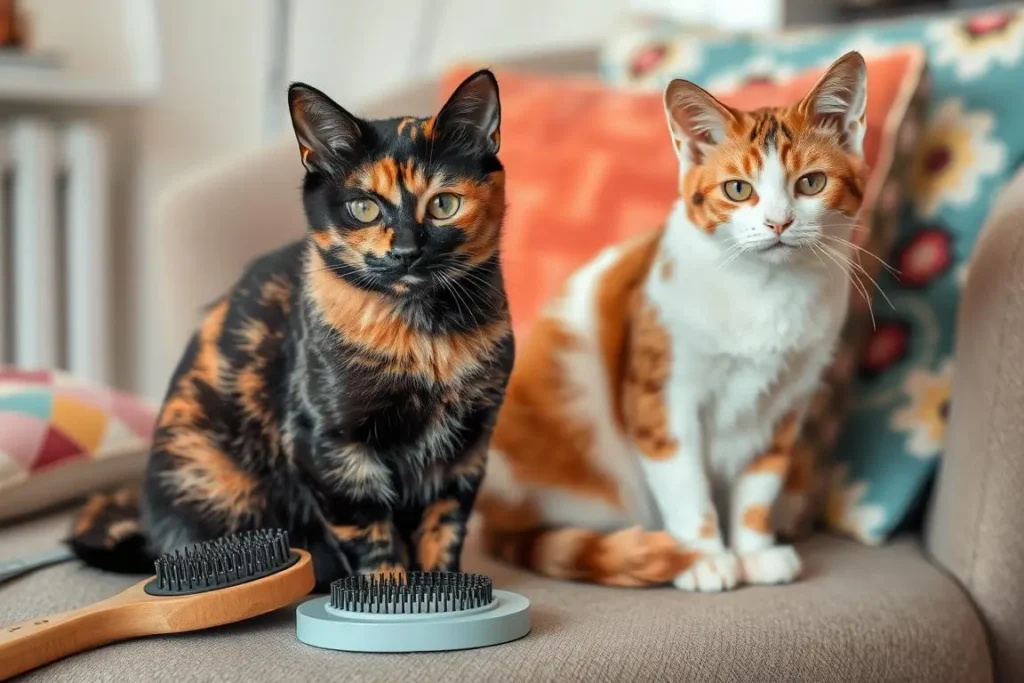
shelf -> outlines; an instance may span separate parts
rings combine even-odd
[[[123,106],[143,103],[155,96],[157,87],[147,87],[141,84],[119,83],[112,80],[73,74],[57,69],[34,69],[22,67],[0,67],[0,101],[25,103],[106,106]]]

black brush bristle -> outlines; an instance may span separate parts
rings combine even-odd
[[[241,584],[271,575],[294,564],[300,557],[291,551],[287,532],[279,529],[268,529],[243,532],[194,545],[159,557],[155,563],[155,578],[145,585],[145,592],[151,595],[165,596],[193,594]]]
[[[387,614],[413,614],[463,611],[489,605],[493,600],[493,584],[490,578],[480,574],[437,572],[411,572],[407,574],[395,574],[384,576],[359,576],[340,579],[331,583],[330,607],[342,611]]]

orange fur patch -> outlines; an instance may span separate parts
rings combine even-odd
[[[106,494],[98,493],[90,496],[76,520],[73,532],[73,536],[79,536],[84,534],[95,526],[97,520],[101,514],[110,502],[110,498]]]
[[[208,435],[193,429],[179,427],[171,430],[162,438],[159,447],[176,458],[175,466],[160,473],[168,485],[168,491],[181,503],[189,503],[224,517],[232,531],[236,529],[242,519],[256,517],[263,504],[263,497],[259,490],[259,481],[212,443]]]
[[[108,547],[113,547],[123,540],[127,537],[140,532],[141,527],[138,520],[123,520],[113,523],[107,530],[107,537],[106,542]]]
[[[262,283],[260,290],[260,301],[265,305],[276,307],[286,313],[290,312],[291,302],[290,298],[292,289],[289,283],[285,281],[278,275],[273,275]]]
[[[465,241],[456,248],[456,252],[465,255],[469,263],[478,264],[488,260],[499,248],[499,234],[505,210],[505,175],[501,170],[489,174],[487,181],[482,183],[463,181],[452,186],[452,191],[462,196],[462,206],[459,212],[450,222],[442,220],[441,225],[450,224],[462,231],[466,237]]]
[[[377,225],[360,228],[355,230],[347,231],[344,240],[347,247],[361,255],[371,255],[378,258],[382,258],[391,250],[395,231],[385,226]]]
[[[334,537],[342,541],[352,541],[365,535],[365,529],[354,525],[330,525],[329,527]]]
[[[433,139],[435,134],[435,117],[432,117],[422,122],[421,126],[421,130],[423,134],[426,139]]]
[[[785,477],[788,471],[790,464],[790,457],[788,454],[773,452],[769,452],[754,459],[747,468],[746,472],[750,473],[771,474],[781,477]]]
[[[607,534],[585,529],[562,529],[513,534],[486,534],[485,540],[491,553],[510,562],[531,568],[545,575],[561,579],[587,581],[611,586],[630,587],[660,585],[668,582],[691,565],[700,555],[681,548],[676,540],[663,531],[645,531],[640,526]]]
[[[394,205],[399,205],[401,201],[401,192],[398,180],[399,173],[397,161],[390,157],[384,157],[354,172],[349,179],[348,183],[381,196]]]
[[[559,356],[577,346],[578,340],[553,319],[542,319],[534,327],[527,341],[517,353],[516,363],[492,439],[492,448],[503,454],[516,479],[526,484],[559,488],[618,507],[622,505],[617,482],[591,464],[591,450],[594,437],[590,426],[566,415],[565,406],[570,402],[572,389],[566,385]],[[503,523],[498,516],[488,520]]]
[[[215,389],[221,386],[223,360],[218,349],[218,344],[228,309],[228,301],[224,299],[214,306],[208,313],[199,329],[197,343],[198,349],[191,368],[178,379],[173,393],[166,400],[161,410],[158,423],[161,428],[175,425],[188,426],[194,425],[204,417],[203,410],[198,400],[194,383],[200,381]]]
[[[454,524],[442,522],[443,518],[458,509],[459,505],[456,500],[442,500],[431,505],[424,513],[420,528],[420,536],[417,543],[418,559],[424,571],[432,571],[449,565],[451,558],[451,552],[458,537],[458,530]]]
[[[326,251],[330,249],[333,245],[333,236],[329,230],[311,231],[311,238],[317,246]]]
[[[742,521],[743,526],[751,530],[761,533],[766,534],[771,532],[770,517],[770,512],[768,507],[764,505],[752,505],[745,510],[743,514]]]
[[[406,117],[401,119],[397,127],[397,132],[398,136],[405,136],[407,133],[411,140],[415,141],[419,129],[416,124],[417,122],[415,118],[410,117]]]
[[[670,434],[666,390],[670,375],[671,361],[671,340],[654,307],[646,302],[640,303],[631,325],[627,366],[623,389],[623,406],[628,434],[643,455],[654,460],[664,460],[674,456],[681,444]]]
[[[601,277],[596,294],[597,320],[602,359],[608,374],[610,385],[616,393],[622,391],[627,364],[627,339],[635,296],[649,272],[663,231],[655,231],[627,245],[619,258]],[[623,399],[620,394],[614,401],[613,409],[619,425],[624,428],[625,420]]]

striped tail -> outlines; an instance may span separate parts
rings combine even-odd
[[[498,531],[484,530],[485,545],[489,553],[505,561],[553,578],[580,581],[620,587],[638,587],[668,584],[699,557],[698,553],[684,549],[664,531],[646,531],[639,526],[614,532],[601,532],[578,528],[540,529],[525,531]]]
[[[79,514],[67,543],[76,555],[87,564],[107,571],[132,574],[153,573],[153,557],[148,553],[146,540],[141,529],[141,515],[138,490],[126,488],[109,494],[95,494],[87,502]]]

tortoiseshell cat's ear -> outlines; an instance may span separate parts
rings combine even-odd
[[[799,105],[814,121],[816,125],[835,129],[840,133],[842,146],[849,152],[858,155],[862,155],[863,139],[866,128],[867,66],[861,54],[852,50],[836,60],[829,68]]]
[[[295,83],[290,86],[288,93],[289,109],[303,164],[308,171],[328,172],[358,146],[362,135],[358,120],[321,91],[302,83]]]
[[[454,144],[466,143],[478,149],[494,154],[498,151],[500,144],[500,104],[497,80],[490,70],[485,69],[476,72],[465,79],[456,89],[435,118],[434,134]]]
[[[691,82],[676,78],[668,84],[664,97],[664,104],[670,130],[675,148],[681,161],[699,165],[705,156],[707,147],[717,145],[725,138],[731,124],[735,122],[735,116],[731,110],[702,88]]]

